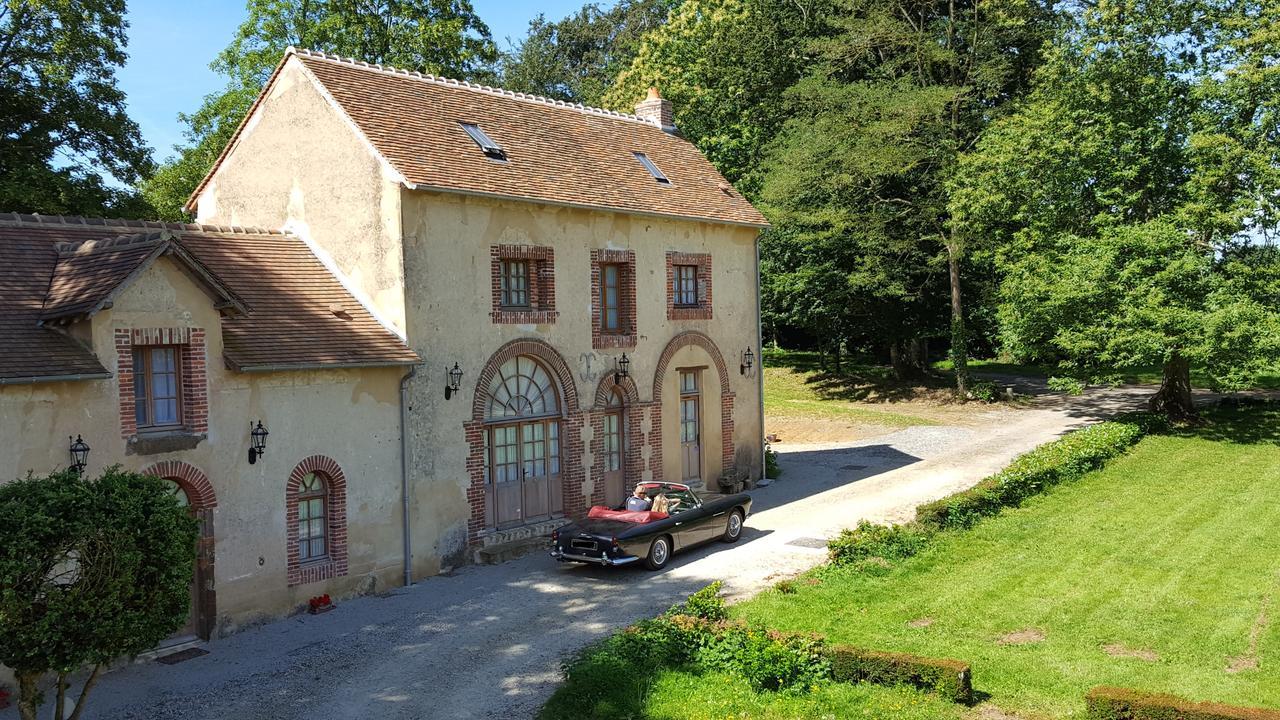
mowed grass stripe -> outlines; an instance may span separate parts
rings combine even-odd
[[[1273,620],[1259,638],[1260,668],[1232,674],[1225,671],[1231,658],[1245,653],[1264,598],[1275,590],[1280,562],[1280,447],[1268,443],[1243,444],[1193,437],[1148,437],[1128,455],[1077,482],[1061,486],[966,532],[946,534],[929,550],[880,576],[835,574],[816,587],[798,583],[797,594],[767,593],[736,608],[738,613],[784,629],[819,631],[836,641],[884,649],[962,658],[974,662],[976,685],[1005,709],[1058,716],[1083,714],[1082,694],[1095,684],[1112,684],[1233,703],[1280,707],[1280,634]],[[1027,628],[1044,631],[1044,641],[1022,645],[999,644],[1002,635]],[[1157,653],[1157,661],[1109,655],[1103,647]],[[926,628],[908,628],[910,620],[928,617],[934,622]],[[1253,419],[1258,422],[1280,422],[1280,414],[1271,411]]]

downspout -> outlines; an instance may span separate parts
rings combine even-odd
[[[408,460],[409,456],[408,413],[409,409],[407,383],[415,377],[418,368],[414,364],[400,382],[400,429],[401,437],[400,458],[402,481],[402,516],[403,538],[403,580],[406,587],[412,585],[412,552],[410,510],[409,469]]]
[[[758,397],[760,465],[761,473],[760,480],[764,480],[767,466],[765,455],[765,410],[763,394],[764,390],[763,370],[765,357],[763,344],[762,321],[760,265],[760,238],[762,233],[757,233],[754,240],[755,256],[755,291],[757,326],[757,348],[758,358],[757,375]]]

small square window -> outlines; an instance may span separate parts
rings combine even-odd
[[[685,307],[693,307],[698,305],[698,267],[694,265],[676,265],[674,269],[674,305]]]
[[[529,289],[529,262],[525,260],[510,259],[501,261],[500,278],[501,297],[500,302],[503,307],[525,308],[530,306]]]
[[[600,266],[600,286],[601,290],[600,305],[600,319],[601,331],[607,333],[617,333],[622,331],[621,314],[621,285],[622,267],[618,264],[605,264]]]
[[[175,427],[181,424],[181,387],[179,361],[179,348],[175,346],[134,346],[133,353],[134,395],[136,424],[139,429]]]

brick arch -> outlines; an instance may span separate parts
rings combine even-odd
[[[577,412],[579,404],[574,377],[564,358],[548,343],[542,340],[525,338],[511,341],[502,346],[490,357],[477,379],[477,384],[473,404],[472,418],[477,421],[483,420],[490,397],[489,392],[490,383],[500,367],[509,360],[519,356],[530,356],[540,361],[556,381],[563,403],[562,412],[566,414]]]
[[[187,494],[190,506],[197,511],[215,508],[217,504],[215,492],[206,474],[197,468],[185,462],[174,460],[168,460],[155,463],[143,470],[142,474],[150,475],[176,482]]]
[[[668,367],[673,357],[680,349],[692,345],[700,346],[712,359],[718,372],[721,396],[731,396],[727,366],[718,348],[712,339],[703,333],[695,331],[685,331],[673,337],[663,350],[656,367],[654,378],[652,399],[656,402],[661,402],[663,381]]]
[[[697,331],[686,331],[678,334],[671,339],[663,350],[655,369],[652,400],[652,425],[656,430],[652,434],[650,444],[650,468],[655,478],[660,476],[663,471],[662,424],[662,398],[663,384],[669,366],[677,351],[692,345],[700,347],[711,357],[719,378],[721,408],[721,470],[733,467],[735,462],[734,427],[733,417],[735,397],[730,389],[728,368],[716,344],[709,336]],[[704,477],[704,483],[712,480]]]
[[[323,455],[313,455],[300,462],[290,474],[286,487],[287,578],[289,587],[347,575],[348,564],[346,491],[347,481],[341,468],[335,460]],[[309,473],[319,474],[325,482],[326,496],[328,554],[325,559],[301,563],[298,550],[298,497],[302,479]]]
[[[607,372],[601,378],[595,391],[593,407],[598,410],[603,410],[607,406],[609,398],[616,388],[622,391],[625,406],[633,406],[640,402],[638,391],[633,379],[629,376],[621,378],[621,382],[615,383],[613,372]]]

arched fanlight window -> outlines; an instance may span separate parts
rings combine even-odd
[[[327,489],[323,478],[315,473],[306,473],[300,482],[298,494],[298,517],[297,532],[299,561],[304,562],[327,557]]]
[[[500,367],[489,385],[489,403],[486,416],[490,419],[499,419],[517,417],[533,417],[558,414],[559,408],[558,395],[551,377],[537,361],[527,356],[519,356],[506,362]]]
[[[176,482],[172,479],[164,478],[165,481],[168,486],[168,493],[174,497],[180,507],[190,507],[190,502],[189,497],[185,490]]]

